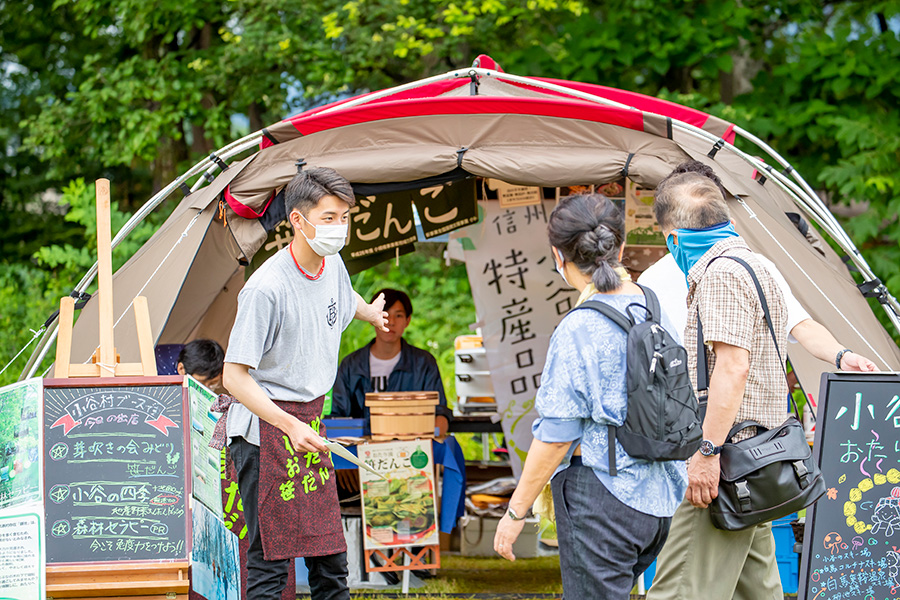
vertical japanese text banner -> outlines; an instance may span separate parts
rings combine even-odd
[[[498,201],[483,202],[484,220],[452,234],[462,243],[470,283],[478,317],[482,325],[483,340],[495,395],[514,473],[518,477],[532,439],[531,426],[536,417],[535,400],[551,334],[561,319],[577,300],[577,292],[566,285],[557,273],[546,233],[547,220],[555,202],[544,200],[542,204],[503,209]]]

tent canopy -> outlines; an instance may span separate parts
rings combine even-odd
[[[235,312],[237,294],[244,280],[244,266],[259,251],[276,222],[265,215],[280,208],[273,199],[300,168],[323,166],[334,168],[361,190],[388,186],[427,187],[422,182],[463,177],[485,177],[522,185],[552,187],[613,181],[624,175],[643,186],[653,187],[678,164],[693,157],[712,166],[734,198],[729,199],[738,230],[753,248],[778,264],[803,306],[844,344],[872,358],[881,369],[900,370],[900,351],[875,317],[839,256],[825,245],[824,254],[816,250],[784,213],[822,210],[802,203],[778,174],[763,170],[732,149],[736,126],[700,111],[631,92],[581,83],[507,75],[500,70],[475,68],[349,99],[287,118],[246,139],[259,141],[253,154],[228,166],[209,184],[184,198],[167,222],[114,276],[116,342],[124,362],[138,357],[133,317],[126,314],[135,295],[148,296],[153,331],[158,343],[183,343],[197,337],[211,337],[225,344]],[[87,361],[97,345],[97,301],[93,297],[75,325],[72,361]],[[807,389],[817,389],[820,374],[833,368],[792,344],[789,355]]]

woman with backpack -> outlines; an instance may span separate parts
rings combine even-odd
[[[551,338],[535,404],[539,415],[533,426],[534,438],[506,515],[500,521],[494,541],[495,552],[513,561],[512,545],[523,528],[522,520],[546,483],[550,479],[556,516],[564,597],[568,600],[595,598],[627,599],[639,575],[652,563],[666,540],[672,514],[683,499],[687,485],[686,468],[683,460],[647,460],[628,455],[614,433],[625,421],[629,400],[626,388],[626,332],[615,321],[595,310],[572,310],[560,323]],[[647,319],[647,305],[652,305],[620,264],[625,238],[623,214],[607,197],[598,194],[572,196],[562,199],[549,218],[548,234],[557,269],[567,284],[581,292],[577,306],[589,300],[605,303],[624,315],[630,315],[636,327]],[[663,329],[672,327],[666,315],[658,314]],[[612,431],[613,451],[608,447]]]

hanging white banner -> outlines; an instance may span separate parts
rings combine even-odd
[[[499,201],[480,202],[484,215],[483,221],[450,234],[463,248],[468,276],[479,321],[482,325],[483,340],[495,395],[514,473],[518,478],[532,439],[532,424],[537,416],[534,403],[551,335],[560,320],[577,300],[577,292],[566,285],[556,271],[546,232],[547,220],[556,202],[546,200],[536,206],[501,207]]]

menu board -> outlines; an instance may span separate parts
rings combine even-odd
[[[362,510],[364,533],[364,546],[365,550],[413,545],[424,546],[439,543],[436,521],[434,466],[431,440],[365,444],[358,446],[358,453],[362,461],[383,475],[384,480],[364,469],[359,469],[361,487]]]
[[[42,496],[41,487],[41,458],[40,453],[42,429],[40,425],[39,414],[42,385],[40,377],[13,384],[0,389],[0,510],[30,502],[39,502]]]
[[[192,464],[191,487],[193,496],[209,508],[219,519],[223,519],[223,510],[221,490],[221,451],[209,446],[219,416],[209,410],[212,403],[217,399],[217,395],[189,375],[185,377],[189,400],[191,420],[190,436]]]
[[[44,381],[44,404],[45,505],[47,529],[47,564],[129,560],[184,560],[188,557],[187,530],[189,486],[186,481],[185,395],[181,376],[169,377],[107,379],[98,381],[69,379]]]
[[[846,374],[823,374],[816,426],[815,450],[828,491],[807,513],[801,569],[799,597],[811,600],[892,600],[900,598],[900,374]]]

